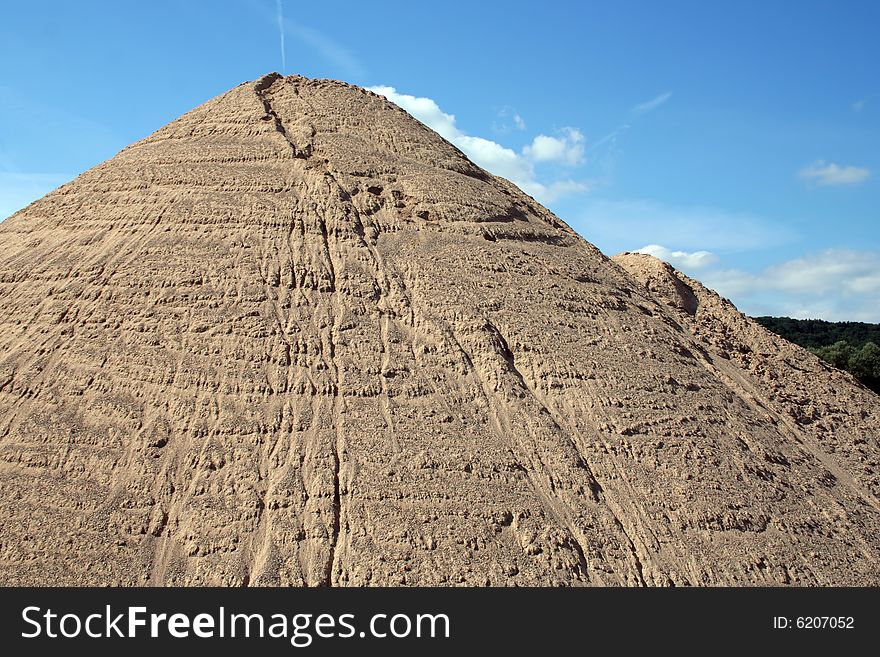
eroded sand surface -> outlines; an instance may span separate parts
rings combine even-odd
[[[515,186],[476,167],[451,145],[384,98],[343,83],[273,75],[239,86],[185,115],[0,224],[0,578],[5,584],[368,585],[629,585],[880,584],[880,398],[808,353],[766,332],[707,289],[648,256],[624,254],[611,261]]]

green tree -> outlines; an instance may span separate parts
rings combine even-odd
[[[847,341],[836,341],[833,345],[825,347],[815,348],[813,350],[818,356],[835,367],[842,369],[849,370],[850,361],[855,352],[852,346]]]
[[[873,342],[867,342],[857,351],[853,353],[849,361],[849,370],[866,385],[876,391],[880,386],[880,347]]]

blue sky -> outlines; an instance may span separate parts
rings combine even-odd
[[[455,143],[480,165],[516,181],[607,254],[645,248],[722,292],[748,313],[880,322],[880,88],[879,3],[871,1],[601,2],[305,2],[282,0],[284,72],[340,79],[381,90]],[[282,43],[277,0],[64,2],[5,1],[0,12],[0,211],[4,217],[204,101],[241,82],[282,67]]]

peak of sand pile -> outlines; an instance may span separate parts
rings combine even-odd
[[[442,138],[380,96],[344,83],[273,74],[240,86],[200,106],[0,224],[0,518],[3,528],[0,574],[7,584],[498,585],[879,584],[878,399],[850,378],[756,326],[704,287],[656,261],[628,255],[611,261],[515,186],[482,170]]]

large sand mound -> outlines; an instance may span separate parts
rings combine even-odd
[[[615,264],[515,186],[476,167],[451,145],[382,97],[343,83],[272,74],[213,99],[0,224],[0,574],[6,584],[503,585],[880,584],[879,399],[853,380],[760,328],[711,292],[650,257],[622,254]]]

